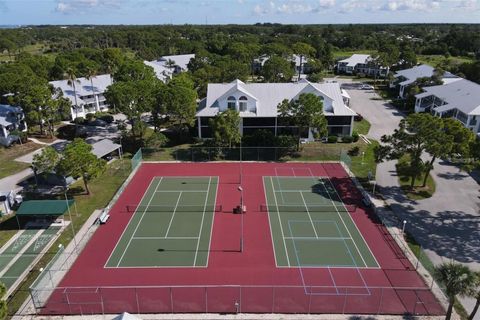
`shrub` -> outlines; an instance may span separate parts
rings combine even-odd
[[[338,137],[336,136],[328,136],[328,140],[327,138],[328,143],[337,143],[338,139]]]
[[[358,156],[359,154],[360,148],[357,146],[356,146],[352,148],[348,151],[348,155],[351,156]]]
[[[82,117],[79,117],[75,118],[73,122],[78,125],[83,125],[85,123],[85,119]]]
[[[102,120],[109,124],[113,122],[114,121],[114,117],[112,115],[106,114],[105,115],[101,115],[99,118],[97,115],[97,118]]]
[[[342,138],[342,142],[345,143],[352,143],[353,141],[353,137],[351,136],[343,136]]]
[[[95,118],[95,114],[91,113],[87,113],[86,116],[86,120],[90,122],[91,121]]]
[[[358,141],[360,137],[358,133],[359,132],[353,131],[352,136],[353,142],[357,142]]]

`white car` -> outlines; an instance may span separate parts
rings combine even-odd
[[[370,85],[367,84],[363,84],[361,87],[362,90],[374,90],[374,87]]]

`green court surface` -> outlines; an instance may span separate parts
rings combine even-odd
[[[135,211],[106,264],[106,268],[131,267],[206,267],[208,263],[208,257],[214,212],[219,210],[215,204],[218,184],[218,177],[154,177],[138,205],[134,204],[127,206],[127,211]]]
[[[273,177],[263,177],[267,203],[261,211],[268,211],[270,225],[272,233],[276,263],[278,267],[331,267],[376,268],[380,267],[350,215],[355,213],[355,206],[344,205],[334,186],[328,178],[271,176]]]
[[[21,234],[14,243],[11,244],[0,256],[0,264],[1,262],[0,271],[4,274],[0,277],[0,281],[5,284],[7,288],[11,287],[18,278],[28,269],[30,265],[57,233],[60,228],[58,227],[51,227],[44,230],[37,238],[20,256],[16,257],[19,253],[35,235],[40,230],[32,229],[28,229]],[[4,269],[11,260],[12,261],[16,258],[15,262],[3,273]]]

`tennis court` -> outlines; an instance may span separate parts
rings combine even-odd
[[[213,215],[215,211],[221,211],[220,207],[215,205],[218,182],[218,177],[154,177],[139,204],[126,205],[125,214],[133,214],[127,227],[119,240],[106,265],[107,268],[130,267],[207,267],[211,233],[213,223]]]
[[[319,178],[312,176],[278,176],[264,176],[264,182],[267,204],[261,207],[261,211],[268,211],[277,267],[297,267],[378,268],[379,266],[376,260],[350,215],[355,214],[356,206],[343,204],[334,186],[328,177]]]

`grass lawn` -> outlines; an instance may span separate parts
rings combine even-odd
[[[0,147],[0,179],[11,175],[19,172],[29,167],[28,163],[14,161],[14,159],[29,153],[38,149],[43,146],[32,142],[28,142],[21,145],[17,144],[8,148]]]
[[[431,65],[435,67],[437,65],[442,63],[443,62],[448,61],[452,64],[460,64],[468,62],[472,62],[475,60],[474,59],[467,57],[453,57],[446,58],[445,56],[441,55],[417,55],[417,59],[419,63],[422,63]]]
[[[360,121],[354,121],[354,128],[353,130],[360,134],[367,135],[370,129],[371,125],[365,118]]]
[[[95,209],[97,209],[105,207],[129,174],[131,165],[130,160],[124,158],[124,160],[118,160],[110,164],[104,174],[89,183],[91,195],[85,195],[83,192],[83,181],[78,181],[70,187],[70,194],[75,198],[78,214],[78,216],[72,215],[75,231],[79,230]],[[50,249],[40,260],[28,275],[14,294],[7,301],[10,316],[14,314],[29,295],[29,288],[38,275],[40,268],[45,267],[47,263],[51,260],[57,251],[59,244],[67,245],[73,238],[71,228],[66,228]]]
[[[408,156],[400,158],[396,166],[397,172],[399,179],[399,183],[401,188],[404,192],[407,197],[411,200],[419,200],[429,198],[434,194],[435,190],[435,183],[430,174],[427,180],[426,187],[422,187],[424,176],[423,174],[415,179],[413,188],[411,188],[411,178],[402,173],[408,161]]]

